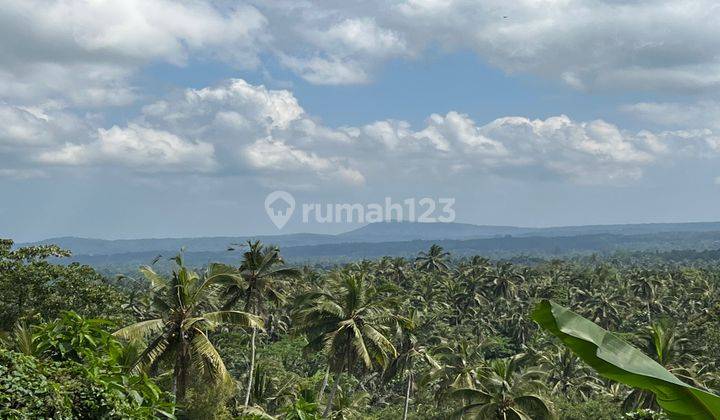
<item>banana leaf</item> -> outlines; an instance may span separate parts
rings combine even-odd
[[[672,419],[720,419],[720,397],[683,382],[655,361],[611,332],[605,330],[594,323],[557,304],[548,300],[542,300],[532,312],[533,319],[544,329],[556,336],[579,357],[604,377],[637,388],[648,390],[656,395],[658,403]]]

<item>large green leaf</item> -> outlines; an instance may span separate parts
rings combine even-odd
[[[684,383],[652,359],[614,334],[605,330],[594,323],[551,301],[543,300],[533,311],[533,319],[543,328],[555,335],[568,347],[602,376],[634,387],[648,390],[654,393],[660,406],[674,419],[720,419],[720,397]]]

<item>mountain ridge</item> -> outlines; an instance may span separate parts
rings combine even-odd
[[[17,247],[30,245],[55,244],[70,250],[76,255],[108,255],[141,252],[163,252],[176,251],[183,247],[191,252],[214,252],[225,251],[229,245],[255,239],[282,247],[293,247],[363,243],[371,243],[484,239],[511,237],[560,237],[599,234],[626,235],[635,235],[680,232],[720,232],[720,222],[653,223],[544,227],[540,228],[509,226],[479,225],[463,223],[425,223],[392,221],[373,223],[339,234],[295,233],[291,234],[172,238],[105,239],[83,238],[68,236],[52,238],[36,242],[18,243]]]

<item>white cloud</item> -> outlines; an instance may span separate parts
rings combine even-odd
[[[83,144],[67,143],[59,149],[41,153],[37,159],[43,163],[57,165],[99,165],[104,164],[126,166],[138,171],[151,173],[167,171],[190,172],[208,172],[215,169],[214,148],[212,144],[201,142],[190,142],[170,133],[130,124],[126,129],[115,126],[107,130],[98,129],[98,139],[92,142]]]
[[[163,61],[182,66],[191,54],[221,59],[242,67],[254,66],[259,63],[257,54],[262,42],[266,20],[255,8],[241,4],[220,9],[205,1],[179,2],[164,0],[53,1],[43,0],[9,0],[0,11],[0,96],[26,102],[53,97],[85,106],[112,105],[124,105],[134,100],[138,94],[128,81],[140,66],[156,61]]]
[[[307,37],[311,43],[325,52],[332,54],[346,55],[353,54],[364,54],[369,56],[384,57],[406,53],[405,42],[399,34],[394,31],[379,27],[373,18],[354,18],[343,20],[333,24],[326,30],[311,29],[307,31]]]
[[[464,173],[489,173],[509,177],[551,177],[587,184],[631,182],[641,177],[646,167],[667,162],[676,157],[695,159],[701,156],[720,156],[717,137],[712,130],[697,131],[629,132],[603,120],[579,122],[562,115],[541,120],[522,117],[503,117],[480,126],[467,115],[455,111],[430,115],[423,126],[415,129],[407,121],[381,120],[357,127],[330,127],[323,125],[303,110],[292,93],[286,90],[269,90],[262,86],[253,86],[242,80],[232,80],[214,87],[187,91],[179,99],[162,101],[145,108],[145,123],[173,132],[180,136],[202,139],[215,145],[222,171],[271,174],[277,180],[292,183],[300,178],[303,183],[335,181],[351,185],[370,184],[384,181],[388,172],[399,179],[412,180],[423,174],[431,173],[440,179]]]
[[[370,82],[375,69],[386,60],[399,57],[411,57],[413,53],[400,31],[380,25],[374,17],[358,15],[340,10],[331,9],[325,10],[309,2],[290,5],[281,3],[263,4],[260,8],[269,17],[270,29],[274,37],[274,47],[281,64],[312,83],[325,85],[358,84]],[[374,5],[368,4],[370,12]]]
[[[448,51],[473,50],[485,61],[509,72],[527,72],[559,80],[576,89],[659,90],[694,91],[720,88],[720,9],[713,0],[651,0],[631,2],[584,0],[542,1],[407,0],[403,1],[373,0],[362,2],[277,1],[215,2],[208,0],[181,2],[166,0],[124,0],[91,1],[8,0],[0,11],[0,97],[29,103],[50,97],[85,106],[126,105],[142,94],[131,82],[139,69],[154,61],[185,65],[190,57],[219,60],[241,68],[259,66],[262,57],[276,57],[281,64],[312,83],[329,85],[369,83],[379,67],[389,60],[413,58],[438,48]]]
[[[32,160],[35,155],[46,148],[56,146],[59,142],[75,138],[85,138],[91,130],[87,123],[74,115],[59,109],[52,103],[34,107],[15,106],[0,102],[0,164],[3,160],[3,155],[14,164]]]
[[[143,112],[146,117],[175,127],[194,126],[201,124],[235,125],[242,126],[253,123],[263,124],[270,128],[285,128],[290,123],[300,117],[304,112],[291,92],[284,90],[269,90],[262,86],[254,86],[241,79],[232,79],[218,86],[199,89],[187,89],[184,93],[183,97],[156,102],[143,108]]]
[[[251,167],[259,169],[268,174],[287,173],[310,171],[318,176],[321,180],[334,182],[338,181],[343,184],[362,185],[366,182],[364,176],[357,170],[343,166],[337,159],[322,158],[315,154],[294,148],[281,141],[265,139],[254,142],[245,148],[244,154]]]
[[[407,155],[402,157],[406,162],[415,156],[413,152],[424,145],[434,150],[434,153],[422,153],[415,162],[418,172],[430,165],[441,166],[434,171],[441,173],[472,172],[500,173],[505,176],[526,175],[528,170],[540,174],[560,176],[577,183],[612,183],[635,179],[641,176],[643,167],[655,161],[662,152],[642,135],[623,132],[617,127],[604,121],[576,122],[565,116],[552,117],[545,120],[532,120],[522,117],[508,117],[500,118],[482,126],[478,125],[466,115],[452,111],[444,116],[434,114],[428,119],[426,127],[418,131],[412,131],[407,123],[378,122],[365,127],[366,134],[393,149],[404,151]]]
[[[267,16],[276,49],[293,58],[282,60],[286,65],[313,83],[366,83],[372,76],[373,70],[385,60],[401,57],[413,57],[438,46],[446,50],[473,50],[484,60],[509,72],[528,72],[563,81],[574,89],[667,90],[693,91],[720,87],[720,27],[716,24],[720,16],[720,9],[713,0],[651,0],[630,2],[583,0],[543,1],[469,0],[416,0],[394,1],[377,0],[362,2],[262,2],[257,6]]]
[[[304,176],[310,181],[315,179],[338,181],[343,184],[358,185],[365,183],[363,175],[347,163],[348,159],[334,153],[339,152],[336,148],[321,146],[321,141],[324,145],[350,142],[349,136],[341,130],[337,130],[319,125],[307,115],[291,92],[286,90],[270,90],[262,86],[251,85],[244,80],[234,79],[210,88],[186,90],[182,96],[172,100],[159,101],[144,108],[143,124],[150,124],[177,133],[181,136],[190,136],[212,142],[217,151],[216,155],[221,163],[220,171],[234,173],[271,174],[275,177],[295,182]]]
[[[706,100],[693,103],[661,102],[644,102],[623,106],[621,109],[639,119],[659,125],[681,127],[699,127],[720,128],[720,102]]]
[[[406,183],[426,176],[443,183],[461,177],[491,175],[509,178],[549,179],[580,184],[627,184],[641,178],[646,168],[656,165],[667,165],[678,159],[696,160],[720,158],[720,134],[710,128],[657,131],[628,131],[604,120],[576,121],[563,114],[541,120],[509,115],[480,125],[468,115],[456,111],[430,115],[419,128],[401,120],[379,120],[360,126],[330,127],[305,112],[291,91],[273,90],[237,78],[211,87],[192,89],[143,107],[143,114],[126,125],[107,128],[75,128],[76,139],[61,135],[71,131],[73,119],[49,107],[37,108],[0,107],[0,120],[6,120],[5,148],[12,138],[15,157],[34,147],[35,166],[29,163],[13,169],[45,169],[54,165],[72,166],[107,165],[127,168],[134,173],[172,172],[246,176],[261,182],[271,178],[275,185],[329,187],[384,185],[391,173],[393,182]],[[37,133],[48,134],[38,145],[22,139],[38,139]]]
[[[551,1],[522,0],[514,2],[457,0],[444,2],[409,0],[396,7],[400,17],[393,18],[400,24],[409,25],[407,31],[416,34],[408,38],[429,42],[439,39],[447,48],[470,48],[495,65],[512,72],[530,72],[555,77],[576,88],[663,89],[695,90],[720,86],[717,69],[720,65],[718,57],[720,28],[716,23],[720,15],[720,9],[714,1],[682,0],[678,1],[656,0],[630,2],[581,0]]]
[[[309,82],[320,85],[332,85],[355,84],[366,83],[370,81],[370,77],[362,64],[351,59],[325,58],[317,56],[300,58],[283,54],[279,57],[282,64],[295,72]]]

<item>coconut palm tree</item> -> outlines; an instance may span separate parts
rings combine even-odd
[[[450,254],[444,251],[439,245],[433,244],[428,252],[420,252],[418,256],[415,260],[415,262],[419,269],[428,272],[444,272],[448,270],[447,258]]]
[[[298,278],[302,274],[300,270],[286,266],[278,248],[274,246],[265,246],[259,241],[247,241],[248,250],[243,253],[243,260],[238,270],[241,276],[240,278],[234,277],[238,280],[227,289],[228,301],[222,308],[229,309],[236,305],[240,298],[244,298],[244,312],[259,315],[265,315],[266,311],[265,299],[278,304],[284,301],[284,296],[277,288],[273,280],[284,277]],[[251,397],[256,355],[256,341],[257,329],[252,327],[251,336],[251,349],[250,362],[244,404],[248,406]],[[273,318],[268,318],[269,329]]]
[[[622,297],[618,294],[611,291],[599,290],[587,291],[589,290],[580,290],[576,289],[576,299],[582,303],[580,305],[583,309],[579,311],[589,319],[606,329],[617,329],[623,319],[618,308],[622,307],[625,303]]]
[[[423,361],[428,364],[431,368],[436,370],[442,367],[434,360],[425,347],[419,344],[415,334],[423,327],[420,323],[420,317],[417,311],[413,307],[407,317],[396,316],[397,338],[400,343],[397,356],[383,373],[383,379],[385,383],[395,376],[407,372],[407,378],[404,401],[403,416],[403,420],[407,419],[411,393],[414,385],[414,366],[416,362]]]
[[[491,280],[491,286],[492,294],[496,297],[501,297],[507,300],[515,299],[517,296],[518,287],[516,283],[525,281],[524,276],[515,269],[511,263],[501,263],[492,268],[487,277]]]
[[[305,350],[326,352],[330,369],[334,375],[333,388],[329,396],[323,415],[326,418],[332,410],[333,400],[340,386],[340,377],[343,372],[351,373],[358,365],[365,369],[384,368],[391,359],[396,356],[396,349],[387,337],[387,329],[384,324],[389,318],[384,300],[378,293],[363,271],[351,270],[334,273],[328,289],[310,292],[300,297],[295,317],[299,330],[305,333],[309,339]]]
[[[631,279],[630,290],[639,300],[644,301],[646,308],[646,313],[648,325],[652,325],[652,307],[657,302],[659,290],[663,283],[654,273],[650,272],[650,270],[642,269],[631,273]]]
[[[602,384],[600,380],[592,375],[590,369],[570,350],[564,347],[560,348],[559,347],[552,350],[545,350],[539,354],[539,359],[540,365],[547,373],[546,380],[552,392],[559,395],[563,395],[569,397],[577,395],[584,399],[595,389],[601,388]]]
[[[217,273],[212,266],[201,274],[186,268],[181,254],[173,258],[177,266],[168,280],[159,275],[148,266],[141,267],[140,271],[151,284],[152,289],[153,317],[125,327],[115,332],[114,336],[130,340],[144,338],[149,338],[148,344],[131,366],[132,370],[154,370],[160,361],[169,361],[173,367],[173,392],[178,402],[183,401],[189,381],[191,370],[201,374],[207,374],[216,382],[228,379],[229,376],[222,359],[206,333],[225,323],[262,329],[263,323],[260,318],[246,312],[227,310],[217,310],[217,285],[235,282],[233,275],[221,270]]]
[[[482,341],[478,343],[472,343],[466,340],[459,340],[449,344],[439,345],[432,350],[440,364],[442,368],[433,370],[422,382],[430,382],[440,379],[439,387],[441,392],[436,395],[439,399],[443,398],[447,393],[457,389],[466,388],[472,388],[477,378],[477,370],[484,361],[484,349],[492,342]]]
[[[476,414],[478,418],[503,420],[514,419],[520,420],[531,419],[552,419],[554,415],[547,400],[537,393],[545,387],[542,381],[546,375],[543,371],[528,369],[522,370],[520,365],[524,355],[520,354],[509,358],[492,360],[479,371],[479,388],[461,388],[454,391],[453,395],[469,402],[454,413],[459,417],[467,413]]]

